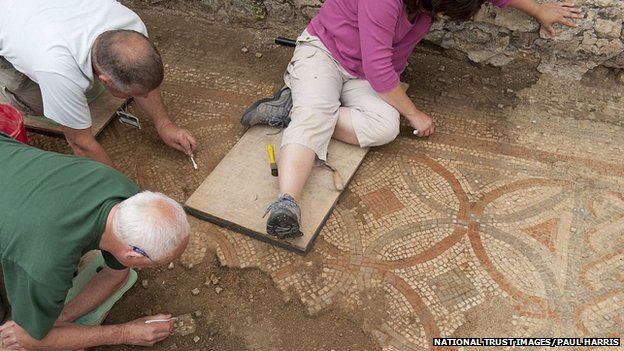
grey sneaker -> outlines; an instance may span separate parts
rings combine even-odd
[[[271,98],[266,98],[258,100],[246,110],[241,119],[241,124],[247,127],[260,124],[268,125],[273,127],[282,128],[286,128],[290,122],[290,118],[289,114],[293,104],[290,87],[284,86]]]
[[[268,206],[264,216],[270,212],[267,222],[267,233],[280,239],[293,238],[302,236],[303,234],[300,230],[300,225],[301,211],[294,198],[286,194],[280,194],[277,200]]]

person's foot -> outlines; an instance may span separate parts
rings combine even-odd
[[[268,125],[273,127],[282,128],[286,128],[290,122],[290,118],[289,114],[293,104],[290,88],[284,86],[271,98],[265,98],[257,101],[250,107],[246,110],[241,119],[241,124],[247,127],[260,124]]]
[[[304,235],[300,230],[301,211],[294,198],[287,194],[281,194],[276,201],[269,205],[265,214],[270,213],[267,223],[267,233],[280,239],[294,238]]]

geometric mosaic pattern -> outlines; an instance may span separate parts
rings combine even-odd
[[[312,251],[304,258],[191,217],[193,237],[183,260],[202,261],[205,255],[194,255],[203,246],[213,247],[223,265],[234,267],[258,267],[269,274],[280,289],[303,302],[311,314],[337,307],[349,313],[388,350],[429,350],[432,336],[489,337],[520,336],[622,336],[624,332],[624,148],[622,86],[604,84],[602,88],[579,82],[560,83],[547,77],[510,95],[503,86],[474,84],[473,90],[464,88],[484,70],[494,78],[510,73],[460,63],[460,72],[451,72],[452,60],[424,50],[417,52],[419,64],[407,78],[415,102],[436,119],[436,135],[427,139],[414,139],[407,127],[393,143],[370,151],[321,232]],[[99,138],[121,169],[146,189],[166,192],[183,203],[243,134],[237,118],[254,99],[269,95],[278,85],[291,51],[268,44],[277,33],[210,26],[196,19],[144,9],[140,11],[167,64],[163,94],[175,122],[192,130],[201,144],[195,156],[201,170],[194,172],[188,159],[163,145],[146,119],[140,132],[115,123]],[[60,142],[36,136],[33,144],[67,152]],[[467,79],[443,86],[436,85],[436,73]],[[502,104],[487,94],[516,102]],[[435,67],[449,59],[442,74]],[[244,44],[251,53],[240,52]],[[264,52],[261,60],[253,52]]]

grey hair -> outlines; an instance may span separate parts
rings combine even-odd
[[[109,30],[99,35],[94,43],[92,55],[96,67],[103,73],[109,76],[115,87],[125,93],[129,92],[133,85],[138,85],[150,91],[159,87],[164,78],[164,71],[162,59],[158,51],[151,41],[141,33],[130,30]]]
[[[117,238],[127,245],[139,247],[148,254],[153,261],[160,262],[172,256],[183,240],[189,236],[190,228],[186,214],[181,206],[174,200],[161,193],[144,191],[125,200],[120,203],[113,221],[113,231]]]

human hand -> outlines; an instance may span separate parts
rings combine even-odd
[[[425,137],[433,134],[435,129],[432,118],[427,115],[421,111],[417,111],[416,113],[410,116],[406,116],[408,119],[412,127],[418,132],[417,136],[421,137]]]
[[[12,350],[26,351],[25,344],[33,339],[23,328],[13,321],[11,320],[0,326],[0,337],[4,345],[8,348]]]
[[[536,19],[541,23],[546,31],[552,36],[556,35],[554,24],[559,23],[569,27],[575,27],[579,26],[572,19],[580,19],[584,18],[582,10],[572,3],[546,3],[540,5],[535,15]]]
[[[180,128],[176,126],[170,122],[168,122],[158,128],[157,130],[160,136],[165,143],[170,146],[190,156],[196,148],[196,140],[188,130]]]
[[[144,346],[151,346],[167,338],[172,332],[174,324],[174,320],[172,319],[166,322],[148,323],[150,324],[144,323],[148,320],[161,319],[168,319],[172,318],[172,315],[158,314],[159,315],[150,316],[137,319],[122,325],[122,339],[124,344]]]

